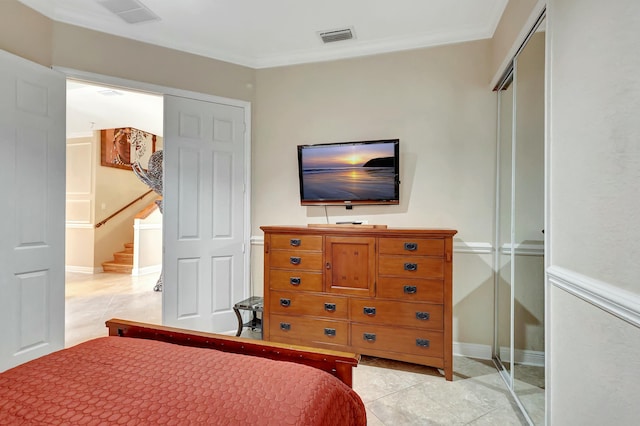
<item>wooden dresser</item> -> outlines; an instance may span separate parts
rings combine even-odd
[[[447,380],[452,380],[452,240],[457,231],[446,229],[393,229],[357,226],[338,226],[316,227],[264,226],[264,292],[263,339],[271,341],[348,351],[431,366],[443,369]]]

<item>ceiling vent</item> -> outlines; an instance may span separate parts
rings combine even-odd
[[[319,35],[322,40],[324,44],[340,41],[349,40],[355,38],[354,32],[353,28],[345,28],[336,30],[320,32]]]
[[[116,15],[128,23],[133,24],[151,21],[159,21],[160,17],[158,16],[137,0],[97,0],[97,2]]]

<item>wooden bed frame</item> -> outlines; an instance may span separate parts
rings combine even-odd
[[[118,319],[112,319],[105,322],[111,336],[117,336],[155,340],[187,346],[216,349],[225,352],[229,352],[303,364],[328,372],[352,388],[352,370],[360,361],[360,354],[343,352],[270,342],[183,329]]]

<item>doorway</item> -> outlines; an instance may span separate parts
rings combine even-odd
[[[163,119],[163,133],[168,122],[170,137],[163,139],[164,149],[171,148],[165,155],[164,162],[174,161],[169,168],[165,167],[165,181],[172,184],[164,188],[163,241],[163,264],[171,266],[169,280],[164,279],[162,324],[216,332],[235,332],[238,323],[232,308],[234,303],[249,296],[249,288],[250,184],[250,106],[247,102],[162,87],[62,69],[69,78],[104,84],[112,88],[125,88],[158,94],[162,93],[163,107],[168,108],[170,117]],[[188,241],[201,241],[196,247]],[[197,234],[203,229],[211,232]],[[173,224],[167,233],[168,222]],[[167,178],[167,168],[172,170]]]
[[[161,95],[67,78],[66,127],[67,140],[65,275],[65,347],[91,338],[104,335],[104,321],[113,317],[160,324],[162,320],[162,294],[152,291],[160,275],[162,259],[162,215],[158,212],[140,215],[146,209],[153,206],[157,195],[136,177],[131,168],[111,166],[105,160],[106,154],[111,154],[113,143],[103,140],[110,129],[134,128],[154,136],[151,141],[137,150],[142,164],[146,169],[150,152],[162,149],[163,113],[163,99]],[[120,272],[102,272],[115,269]]]

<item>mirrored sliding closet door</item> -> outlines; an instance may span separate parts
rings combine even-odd
[[[544,425],[544,388],[544,140],[544,93],[545,47],[544,20],[542,16],[524,45],[516,55],[498,90],[498,151],[496,227],[497,231],[496,278],[495,348],[494,356],[501,373],[531,424]]]

